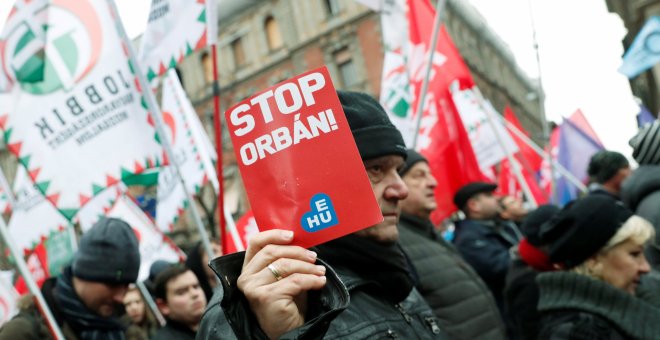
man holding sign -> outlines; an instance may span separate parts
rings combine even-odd
[[[389,336],[407,338],[448,338],[438,326],[433,312],[415,288],[408,270],[408,264],[396,241],[398,237],[397,224],[400,212],[398,202],[407,196],[408,191],[397,171],[404,165],[406,154],[405,146],[400,133],[392,124],[378,102],[365,94],[339,91],[339,99],[362,161],[362,170],[354,172],[346,172],[341,175],[350,178],[363,176],[365,169],[371,189],[371,201],[374,195],[383,218],[364,228],[335,239],[331,238],[309,251],[303,247],[315,241],[299,240],[308,236],[305,228],[273,229],[260,232],[251,238],[246,252],[232,254],[213,260],[210,265],[220,277],[224,294],[216,293],[210,303],[198,332],[198,338],[212,339],[243,338],[294,338],[349,337],[357,339]],[[311,200],[319,213],[327,209],[335,212],[339,226],[325,226],[326,230],[338,228],[345,219],[336,194],[330,193],[326,196]],[[334,112],[339,131],[343,128],[344,116]],[[323,177],[327,169],[317,166],[315,174]],[[371,212],[353,208],[353,214],[367,214]],[[364,203],[353,199],[350,203],[356,206]],[[347,234],[340,230],[335,230],[340,236]],[[357,188],[343,187],[350,192]],[[346,164],[334,164],[338,169]],[[253,203],[256,217],[258,212]]]

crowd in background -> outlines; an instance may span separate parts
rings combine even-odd
[[[442,234],[429,219],[436,206],[437,182],[424,156],[405,147],[400,134],[390,122],[379,103],[365,94],[339,91],[339,96],[385,221],[373,226],[307,250],[289,245],[294,235],[272,229],[253,236],[247,251],[210,259],[200,244],[188,252],[186,263],[154,262],[143,291],[135,285],[140,264],[137,238],[125,221],[106,217],[83,235],[73,261],[60,276],[48,279],[41,291],[67,339],[321,338],[376,338],[513,339],[651,339],[660,337],[660,250],[655,242],[660,221],[660,122],[644,127],[630,142],[639,167],[633,170],[624,154],[603,150],[592,157],[588,168],[589,192],[563,207],[544,205],[529,211],[520,197],[495,195],[497,185],[486,182],[468,183],[454,194],[454,204],[463,214],[450,238]],[[32,301],[26,298],[18,315],[0,329],[0,339],[42,339],[52,337],[41,313]]]

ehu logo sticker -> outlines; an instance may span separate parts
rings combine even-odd
[[[95,10],[88,1],[70,0],[53,0],[50,5],[34,0],[28,3],[19,0],[8,22],[9,29],[1,47],[3,68],[6,73],[21,85],[24,91],[37,95],[49,94],[61,89],[68,90],[76,83],[88,75],[98,60],[101,53],[103,40],[100,20]],[[41,3],[40,8],[35,5]]]
[[[313,196],[310,202],[310,206],[312,210],[304,214],[301,220],[301,224],[304,230],[308,232],[314,232],[328,228],[337,225],[339,222],[332,202],[329,196],[323,193],[320,193]]]

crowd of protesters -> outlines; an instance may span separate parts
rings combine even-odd
[[[589,160],[589,192],[562,207],[546,204],[530,211],[518,197],[495,195],[497,185],[485,182],[468,183],[454,194],[454,203],[465,217],[455,223],[453,239],[448,241],[429,219],[436,206],[437,182],[425,156],[406,148],[403,139],[377,100],[363,93],[337,92],[384,220],[376,225],[308,249],[290,245],[294,233],[282,230],[266,230],[251,237],[246,251],[209,259],[200,244],[190,251],[185,264],[155,262],[150,271],[147,296],[135,286],[140,262],[137,239],[128,224],[118,219],[104,218],[82,237],[73,261],[58,277],[47,280],[41,291],[67,339],[237,339],[295,338],[518,339],[660,339],[660,249],[655,241],[660,223],[660,122],[645,127],[630,141],[638,168],[633,171],[625,156],[611,151],[600,151]],[[47,339],[51,334],[35,303],[26,303],[18,315],[0,329],[0,339]]]

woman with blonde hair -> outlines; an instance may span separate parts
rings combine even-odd
[[[540,274],[537,278],[540,294],[538,310],[542,313],[540,339],[658,339],[660,335],[660,307],[638,298],[635,294],[643,276],[651,270],[644,254],[644,244],[654,238],[654,229],[649,222],[637,216],[615,200],[602,195],[589,195],[564,208],[560,213],[542,226],[541,237],[549,244],[548,254],[557,271]]]

